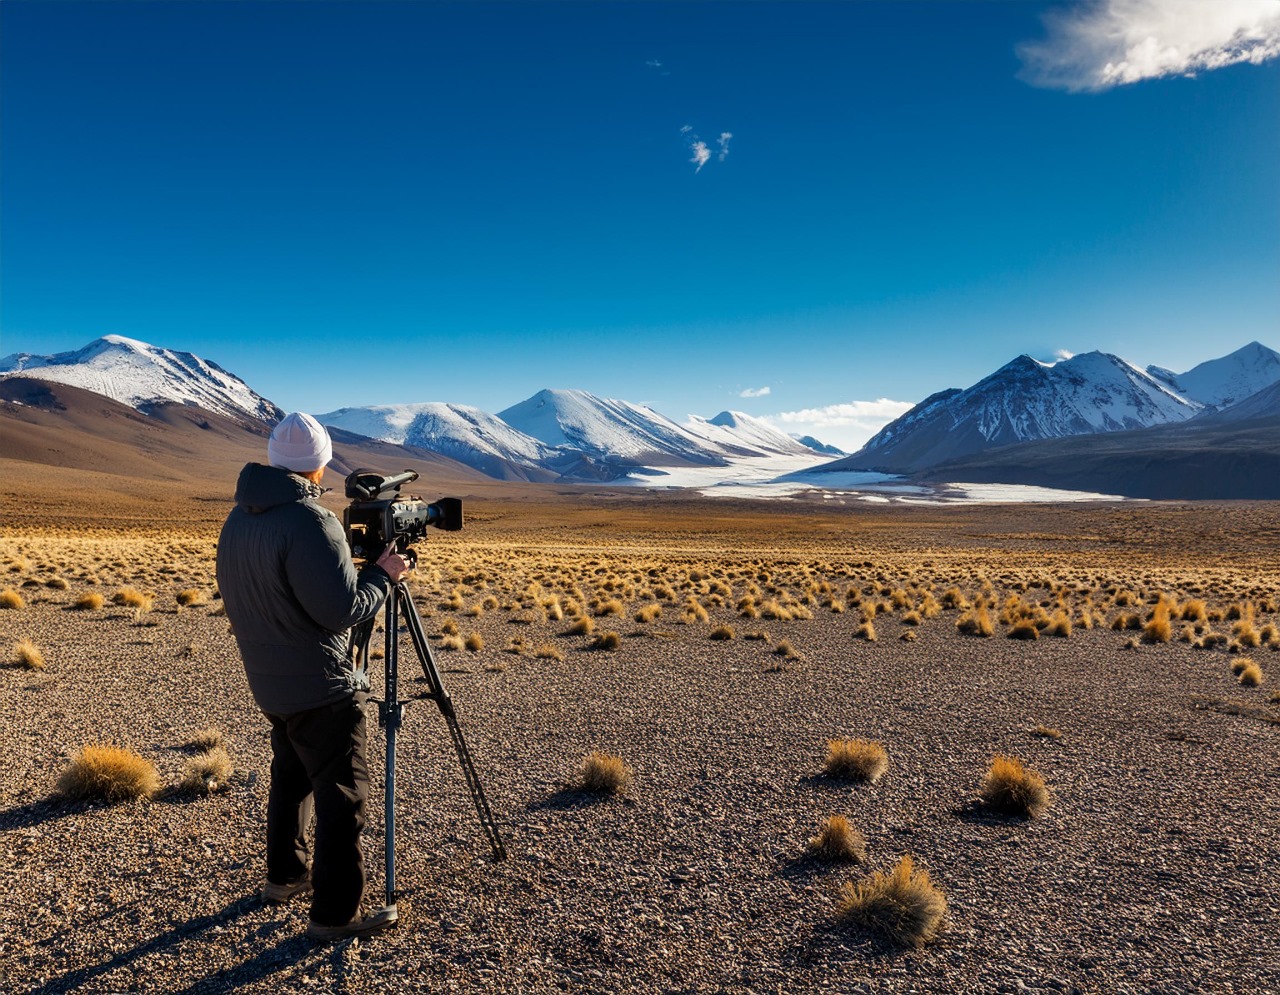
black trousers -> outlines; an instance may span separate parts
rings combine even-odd
[[[358,911],[366,880],[360,841],[369,793],[366,722],[361,694],[327,706],[285,716],[269,714],[273,755],[267,818],[267,880],[280,884],[295,880],[307,872],[306,828],[315,811],[315,843],[311,870],[313,889],[311,920],[331,927],[349,922]]]

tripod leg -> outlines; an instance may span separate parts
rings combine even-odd
[[[495,861],[505,859],[506,851],[456,716],[452,700],[445,688],[424,633],[420,617],[412,600],[406,593],[403,598],[404,618],[430,690],[428,697],[435,701],[446,721],[457,756],[482,828],[490,842]]]
[[[402,589],[395,587],[386,601],[385,611],[384,672],[385,676],[384,699],[380,707],[382,723],[385,727],[386,743],[384,794],[385,860],[385,907],[394,910],[396,904],[395,869],[395,766],[397,733],[403,719],[403,706],[398,698],[398,604]]]

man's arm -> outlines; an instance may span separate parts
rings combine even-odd
[[[341,527],[332,514],[316,509],[314,526],[296,530],[286,557],[286,571],[290,586],[299,602],[316,624],[329,631],[341,632],[375,614],[382,604],[392,585],[390,575],[378,565],[370,564],[357,576]]]

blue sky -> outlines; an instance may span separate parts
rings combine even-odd
[[[0,179],[0,351],[62,352],[111,332],[210,357],[286,408],[320,411],[351,405],[447,399],[496,411],[551,385],[650,403],[675,418],[737,408],[851,447],[907,404],[947,386],[967,386],[1023,351],[1042,359],[1099,348],[1180,371],[1256,339],[1280,347],[1280,0],[1102,0],[1096,3],[307,3],[49,3],[10,0],[0,5],[3,169]]]

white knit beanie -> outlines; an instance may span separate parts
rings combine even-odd
[[[326,429],[311,415],[303,413],[291,413],[278,423],[272,433],[268,443],[268,457],[271,465],[298,472],[309,472],[326,466],[332,457],[332,444]]]

